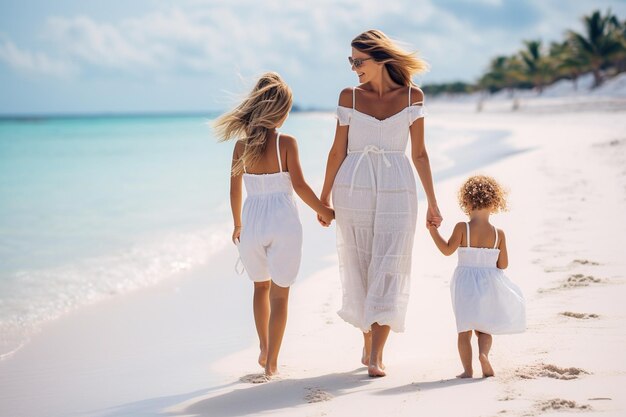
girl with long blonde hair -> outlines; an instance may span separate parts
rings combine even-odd
[[[241,262],[254,284],[253,308],[256,328],[260,344],[259,364],[265,368],[265,376],[270,377],[278,372],[277,360],[286,324],[289,288],[295,280],[300,266],[302,243],[302,229],[293,193],[294,189],[302,200],[314,210],[327,226],[334,217],[334,212],[320,201],[304,179],[299,159],[296,138],[278,131],[287,118],[292,105],[292,91],[277,73],[269,72],[261,76],[252,90],[238,106],[215,121],[214,127],[220,141],[236,139],[232,159],[231,172],[230,199],[234,225],[232,239],[238,248]],[[242,210],[242,180],[246,185],[247,197]]]
[[[321,201],[330,205],[331,194],[337,222],[337,243],[343,292],[342,308],[338,313],[344,320],[358,328],[363,333],[364,343],[361,360],[368,368],[369,377],[386,376],[383,360],[383,350],[390,331],[402,332],[408,302],[411,270],[411,259],[417,214],[417,199],[415,178],[409,160],[405,154],[409,136],[411,143],[411,159],[421,180],[427,199],[426,223],[438,227],[442,220],[436,201],[429,160],[424,139],[423,92],[412,82],[412,76],[427,69],[426,63],[414,54],[401,48],[381,31],[367,30],[353,39],[349,62],[359,81],[359,86],[344,89],[340,94],[334,143],[329,153]]]

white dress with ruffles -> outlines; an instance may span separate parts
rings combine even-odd
[[[348,153],[335,178],[332,193],[337,225],[337,244],[343,293],[342,307],[338,312],[339,316],[364,332],[370,331],[373,323],[389,325],[394,332],[403,332],[410,287],[411,259],[417,214],[416,182],[410,161],[406,154],[410,126],[415,120],[424,116],[423,103],[411,103],[409,87],[409,106],[382,121],[355,109],[353,92],[353,108],[338,106],[337,118],[341,126],[348,125]]]

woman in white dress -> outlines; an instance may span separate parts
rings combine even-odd
[[[426,70],[426,63],[411,53],[400,48],[383,33],[377,30],[369,30],[356,37],[351,43],[352,51],[349,61],[360,82],[357,87],[344,89],[340,94],[335,137],[328,159],[321,201],[330,206],[331,194],[337,222],[337,243],[343,292],[342,308],[338,313],[343,319],[361,330],[364,338],[362,363],[368,367],[368,374],[373,377],[384,376],[383,351],[390,330],[402,333],[409,296],[412,248],[417,216],[417,200],[415,179],[410,162],[406,155],[407,141],[411,138],[411,157],[425,191],[428,204],[426,222],[438,227],[442,220],[436,201],[429,161],[424,142],[423,93],[411,80],[412,75]]]

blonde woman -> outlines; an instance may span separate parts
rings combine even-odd
[[[293,189],[303,201],[317,212],[322,221],[329,225],[334,216],[332,210],[322,204],[304,179],[299,160],[297,143],[295,137],[277,132],[287,118],[292,105],[292,91],[276,72],[262,75],[251,92],[238,107],[216,119],[215,126],[217,135],[221,140],[238,139],[234,147],[231,171],[230,199],[234,225],[232,240],[238,247],[241,262],[254,284],[253,306],[255,322],[260,344],[259,364],[265,368],[265,376],[270,377],[278,372],[277,360],[286,324],[289,288],[295,280],[300,266],[302,242],[302,228],[293,194]],[[242,209],[242,179],[246,187],[247,197]]]
[[[381,31],[369,30],[354,38],[349,63],[359,79],[359,86],[344,89],[340,94],[335,139],[329,154],[321,201],[330,206],[331,193],[337,221],[337,243],[343,292],[342,308],[338,313],[342,318],[362,331],[364,342],[361,362],[367,366],[369,377],[386,376],[383,360],[383,351],[390,330],[402,333],[409,295],[412,251],[417,215],[416,184],[410,162],[405,153],[409,137],[411,142],[411,157],[425,191],[428,204],[426,224],[438,227],[442,220],[436,201],[429,160],[424,141],[423,93],[412,81],[412,76],[427,69],[426,63],[397,45]]]

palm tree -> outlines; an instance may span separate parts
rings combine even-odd
[[[532,83],[535,88],[541,93],[545,84],[549,81],[548,78],[551,72],[547,58],[543,55],[542,50],[541,40],[524,41],[526,48],[527,49],[520,51],[519,55],[523,64],[523,69],[528,81]]]
[[[488,70],[479,81],[478,85],[481,89],[496,92],[503,89],[508,89],[510,94],[512,89],[519,86],[520,83],[524,80],[521,63],[518,57],[514,56],[498,56],[492,60]]]
[[[584,35],[573,31],[569,31],[568,35],[573,45],[580,55],[584,56],[589,61],[594,77],[594,87],[599,86],[603,81],[601,69],[612,58],[619,53],[623,46],[619,38],[615,35],[615,31],[611,30],[614,26],[616,19],[609,10],[605,16],[601,15],[600,11],[594,11],[591,16],[583,16],[584,30]]]
[[[515,87],[524,87],[524,78],[520,59],[516,56],[499,56],[491,60],[489,69],[479,80],[477,84],[478,89],[492,93],[504,89],[508,90],[509,97],[513,98],[513,109],[516,110],[519,105],[515,96]],[[481,108],[481,102],[478,107]]]
[[[549,55],[549,63],[553,72],[553,78],[558,79],[563,78],[567,78],[572,80],[575,90],[577,90],[577,80],[580,75],[590,70],[589,62],[585,56],[578,54],[569,41],[562,42],[552,42],[550,46]]]
[[[620,73],[626,71],[626,20],[620,22],[616,16],[612,16],[610,22],[610,28],[611,32],[621,45],[618,51],[615,53],[613,61],[617,73]]]

